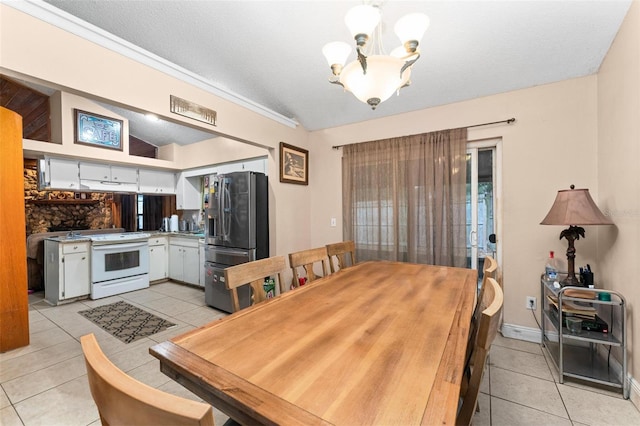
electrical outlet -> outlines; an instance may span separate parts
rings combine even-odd
[[[526,308],[532,310],[536,310],[537,308],[537,298],[532,296],[527,296],[526,301]]]

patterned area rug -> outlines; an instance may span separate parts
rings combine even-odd
[[[172,327],[176,325],[168,321],[127,303],[123,301],[101,306],[88,310],[77,312],[114,336],[126,343],[130,343],[147,336],[154,334]]]

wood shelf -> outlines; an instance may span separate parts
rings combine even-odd
[[[70,204],[68,205],[75,204],[97,204],[101,201],[90,199],[51,199],[49,200],[27,200],[27,204],[46,205],[55,205]]]

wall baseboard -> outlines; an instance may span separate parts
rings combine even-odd
[[[537,328],[533,328],[510,324],[503,324],[500,331],[504,337],[516,339],[541,344],[541,330]],[[630,393],[629,398],[635,407],[640,410],[640,382],[639,382],[627,372],[627,379],[629,382]],[[612,357],[611,364],[613,370],[618,374],[622,370],[622,366],[617,360]]]
[[[541,342],[541,332],[539,329],[504,323],[501,328],[501,333],[504,337],[527,341],[540,344]]]

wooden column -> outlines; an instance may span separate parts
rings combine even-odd
[[[28,298],[24,193],[24,180],[22,138],[22,117],[13,111],[0,107],[0,266],[0,352],[6,351],[28,345],[29,341]]]

